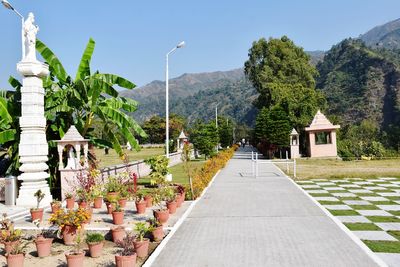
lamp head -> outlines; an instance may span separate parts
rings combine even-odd
[[[185,46],[185,42],[183,41],[179,43],[176,47],[177,48],[181,48]]]
[[[10,3],[6,0],[2,0],[1,2],[5,8],[12,10],[14,10],[14,9]]]

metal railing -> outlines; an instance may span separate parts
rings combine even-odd
[[[259,158],[259,154],[256,152],[252,151],[251,155],[252,165],[252,174],[256,179],[259,175],[259,164],[286,164],[286,173],[290,175],[290,170],[289,165],[292,164],[293,166],[293,175],[295,179],[296,177],[296,159],[290,159],[288,158],[288,154],[286,151],[286,159],[274,160],[263,160],[265,159],[260,160]]]

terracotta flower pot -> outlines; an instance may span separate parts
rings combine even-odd
[[[53,238],[50,238],[38,237],[35,241],[36,246],[38,255],[40,258],[49,256],[51,253],[51,248],[53,240]]]
[[[161,241],[164,237],[164,235],[163,226],[160,226],[156,228],[152,231],[153,240],[156,242],[157,242]]]
[[[123,221],[124,219],[124,211],[113,211],[112,214],[113,219],[113,223],[116,225],[120,225],[124,223]]]
[[[180,193],[178,194],[177,195],[175,199],[176,205],[177,208],[181,207],[182,202],[181,201],[181,194]]]
[[[20,267],[24,266],[24,258],[25,258],[24,254],[19,254],[11,255],[11,254],[6,256],[7,260],[7,266],[10,267]]]
[[[153,206],[153,199],[151,195],[146,195],[144,198],[144,199],[146,202],[146,207],[148,207],[148,208]]]
[[[51,204],[51,207],[52,213],[56,213],[61,207],[61,205],[59,204]]]
[[[141,241],[135,240],[134,242],[134,246],[137,256],[141,258],[144,258],[148,256],[149,244],[149,239],[145,238]]]
[[[77,230],[76,226],[65,225],[62,230],[63,240],[65,245],[73,245],[75,244],[76,230]]]
[[[144,214],[146,210],[146,201],[142,201],[138,202],[135,202],[137,214]]]
[[[168,209],[170,214],[174,214],[175,213],[177,208],[177,204],[176,201],[170,201],[172,202],[167,202],[167,207]]]
[[[136,263],[136,260],[137,256],[135,252],[133,255],[125,256],[115,255],[115,257],[116,267],[135,267]]]
[[[67,209],[73,209],[75,204],[75,202],[74,198],[67,198],[66,201],[66,205]]]
[[[67,253],[65,254],[67,261],[67,266],[70,267],[82,267],[83,265],[85,253],[83,252],[79,252],[81,253],[73,253],[71,254]]]
[[[93,258],[96,258],[101,256],[104,243],[105,242],[98,242],[96,243],[86,243],[88,244],[90,256]]]
[[[102,197],[98,197],[94,199],[94,206],[92,206],[96,209],[100,209],[102,206],[102,201],[103,201]]]
[[[127,207],[126,206],[127,200],[126,198],[122,198],[118,200],[118,204],[123,208]]]
[[[32,221],[39,219],[40,221],[41,222],[43,218],[43,209],[41,208],[37,209],[31,209],[30,211],[32,219]]]
[[[154,216],[160,223],[164,224],[168,221],[169,217],[169,212],[166,208],[165,210],[154,210]]]
[[[5,253],[6,255],[10,253],[14,246],[17,246],[20,242],[20,240],[15,240],[17,241],[12,241],[4,242],[4,247]]]
[[[111,229],[112,239],[114,243],[117,243],[118,241],[122,241],[126,234],[124,227],[116,227]]]
[[[115,208],[115,204],[113,203],[111,203],[107,202],[106,204],[107,208],[107,212],[108,214],[112,214],[112,213]]]
[[[87,202],[85,201],[80,201],[78,204],[79,208],[83,209],[87,208]]]

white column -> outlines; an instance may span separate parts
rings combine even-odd
[[[36,205],[36,199],[33,194],[39,189],[46,195],[41,203],[41,207],[49,205],[52,199],[49,187],[46,180],[49,176],[47,163],[48,157],[48,146],[45,129],[46,125],[46,119],[44,116],[44,90],[41,78],[49,74],[48,66],[40,62],[35,62],[21,62],[17,64],[17,70],[23,77],[23,86],[21,89],[21,114],[20,121],[21,135],[19,147],[19,153],[21,166],[19,170],[23,173],[18,178],[22,183],[16,203],[19,206],[23,206],[32,207]]]

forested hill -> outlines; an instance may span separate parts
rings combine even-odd
[[[243,69],[237,69],[229,71],[221,71],[200,73],[188,74],[183,74],[182,76],[169,80],[169,87],[170,111],[174,113],[174,108],[179,104],[180,108],[178,108],[188,116],[192,114],[191,118],[196,117],[197,112],[197,108],[203,106],[202,101],[193,106],[184,107],[186,102],[184,98],[192,96],[202,91],[213,91],[219,88],[224,88],[228,87],[236,82],[244,79]],[[132,98],[139,102],[139,109],[131,115],[140,122],[142,122],[154,115],[165,115],[165,81],[154,81],[137,89],[122,91],[120,95]],[[204,97],[205,93],[198,95]],[[193,96],[191,99],[193,105]],[[192,112],[189,114],[186,112],[188,111]]]
[[[377,26],[372,29],[364,34],[360,36],[360,39],[365,42],[367,46],[374,47],[380,47],[392,49],[400,49],[400,19],[396,19],[383,25]]]
[[[400,73],[396,57],[393,56],[392,52],[384,50],[374,50],[366,46],[362,41],[358,40],[347,39],[336,45],[328,52],[322,61],[317,66],[320,75],[317,81],[317,88],[322,89],[327,98],[330,114],[339,116],[341,123],[345,125],[357,123],[365,119],[377,122],[379,127],[386,132],[391,132],[400,125]]]

